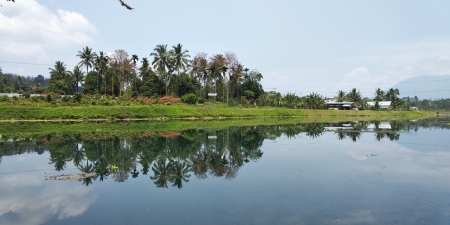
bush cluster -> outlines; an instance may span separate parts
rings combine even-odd
[[[191,94],[187,94],[183,96],[182,97],[182,102],[189,104],[196,104],[197,100],[197,96],[193,93],[189,93]]]

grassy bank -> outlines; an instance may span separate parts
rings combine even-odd
[[[391,118],[389,119],[402,118],[406,119],[410,118],[429,117],[436,115],[432,112],[410,111],[372,111],[368,110],[360,111],[311,110],[291,109],[286,108],[264,107],[245,108],[233,107],[226,107],[219,105],[212,105],[196,106],[180,104],[172,105],[131,106],[70,106],[48,107],[24,106],[0,106],[0,120],[4,122],[17,121],[85,121],[98,120],[102,121],[129,120],[157,120],[180,119],[216,119],[231,118],[235,119],[240,118],[284,118],[289,117],[312,118],[329,118],[338,117],[355,119],[369,117],[373,119],[384,118]]]

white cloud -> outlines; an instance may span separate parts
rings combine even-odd
[[[75,183],[60,181],[55,181],[51,180],[47,181],[32,174],[19,174],[21,175],[2,176],[0,179],[2,185],[0,189],[2,196],[0,203],[0,217],[7,217],[14,214],[13,219],[4,219],[0,220],[5,225],[13,224],[17,225],[34,224],[44,224],[55,216],[60,220],[81,215],[88,210],[91,205],[96,201],[96,197],[89,195],[90,188],[83,186],[79,183]]]
[[[21,0],[0,8],[0,41],[3,45],[0,49],[0,60],[9,61],[5,59],[17,58],[22,59],[23,61],[36,63],[45,62],[50,58],[53,53],[57,52],[69,47],[84,45],[92,42],[91,34],[96,33],[96,28],[81,14],[60,9],[55,13],[45,6],[40,4],[35,0]]]
[[[371,93],[377,88],[387,89],[402,81],[416,76],[427,75],[450,75],[450,69],[449,65],[450,57],[450,38],[442,37],[431,37],[412,43],[407,43],[403,44],[378,46],[367,50],[367,54],[355,57],[345,59],[341,62],[345,64],[354,66],[354,68],[347,72],[340,83],[343,85],[352,85],[356,88],[362,90],[362,92]]]

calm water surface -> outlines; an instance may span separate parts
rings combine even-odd
[[[30,225],[37,224],[178,224],[194,225],[207,224],[429,224],[450,224],[450,125],[434,119],[425,121],[405,121],[363,123],[351,122],[335,124],[307,124],[247,127],[233,127],[223,130],[197,130],[157,133],[146,132],[124,136],[110,136],[102,134],[61,134],[9,139],[5,136],[0,143],[0,224]]]

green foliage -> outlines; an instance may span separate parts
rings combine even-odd
[[[81,102],[82,97],[82,93],[78,92],[76,92],[73,97],[73,101],[75,102],[79,102],[77,103]]]
[[[189,104],[195,104],[197,101],[197,96],[193,93],[189,93],[191,94],[187,94],[183,96],[182,97],[182,102]]]
[[[48,93],[45,98],[47,102],[52,102],[53,98],[54,99],[51,93]]]
[[[60,99],[64,102],[68,102],[72,99],[68,96],[66,95],[64,96]]]
[[[10,102],[10,98],[8,96],[4,95],[5,96],[0,97],[0,102]]]
[[[322,96],[316,93],[312,93],[308,95],[305,100],[306,108],[311,109],[322,109],[324,106],[324,100]]]
[[[292,108],[297,108],[297,105],[300,101],[300,97],[296,96],[295,93],[287,93],[285,97],[283,99],[284,102],[286,103],[287,107]]]
[[[198,103],[200,104],[204,104],[206,101],[206,99],[201,97],[200,96],[197,100]]]

